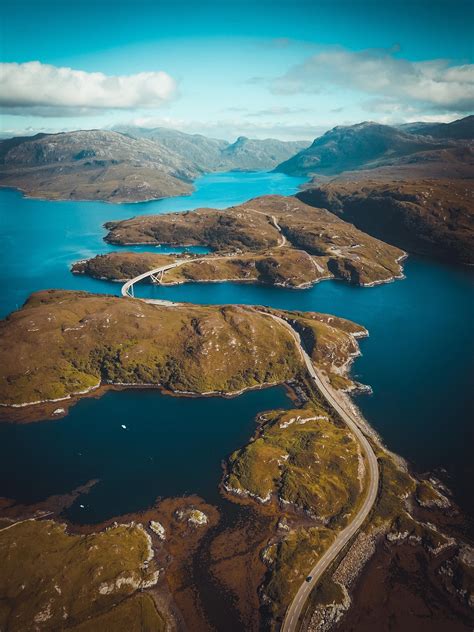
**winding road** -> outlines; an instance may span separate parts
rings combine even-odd
[[[134,293],[133,288],[135,284],[147,278],[161,275],[168,270],[176,268],[188,263],[192,263],[220,259],[232,258],[236,255],[223,255],[221,256],[192,258],[179,260],[173,262],[148,271],[133,278],[125,282],[121,290],[122,296],[126,296],[134,298]],[[271,215],[252,209],[246,209],[265,216],[270,220],[270,222],[280,234],[280,241],[276,247],[280,248],[287,244],[286,236],[285,238],[275,216]],[[170,301],[162,301],[154,299],[140,299],[153,304],[172,305]]]
[[[325,377],[315,368],[311,359],[303,347],[298,332],[285,320],[275,315],[263,311],[259,313],[268,315],[290,331],[297,345],[308,372],[319,391],[330,405],[339,415],[360,443],[366,461],[368,476],[368,482],[363,503],[351,523],[340,532],[334,541],[309,572],[310,581],[304,580],[298,590],[286,613],[281,630],[283,632],[292,632],[296,630],[304,606],[311,592],[328,567],[360,528],[369,514],[377,497],[379,482],[379,472],[377,458],[369,442],[360,428],[357,420],[353,413],[342,405],[338,396]]]
[[[247,207],[246,210],[261,215],[263,215],[269,219],[271,224],[276,228],[280,235],[280,243],[275,247],[281,248],[287,244],[287,240],[285,236],[282,231],[281,227],[278,222],[276,216],[251,208]]]
[[[10,529],[20,524],[27,522],[40,520],[46,517],[54,514],[54,512],[50,511],[35,517],[27,518],[14,522],[0,529],[0,532],[2,532]]]
[[[303,347],[299,333],[283,318],[262,310],[254,310],[274,320],[289,331],[294,339],[310,377],[319,391],[330,405],[338,414],[359,442],[366,462],[367,481],[364,499],[352,521],[339,533],[333,542],[309,572],[310,581],[305,578],[288,608],[280,632],[296,632],[303,609],[310,594],[321,577],[342,550],[358,531],[371,511],[378,494],[379,474],[377,458],[369,442],[360,427],[357,418],[350,409],[346,408],[337,393],[331,386],[325,376],[315,368],[310,357]],[[137,283],[149,277],[160,275],[166,271],[188,263],[210,259],[210,257],[179,260],[144,273],[129,280],[122,286],[121,292],[123,296],[134,297],[133,286]],[[286,244],[286,240],[275,217],[269,216],[281,236],[280,247]],[[148,299],[138,299],[147,302],[168,306],[177,305],[168,301],[164,301]],[[229,258],[229,256],[213,257],[214,258]]]

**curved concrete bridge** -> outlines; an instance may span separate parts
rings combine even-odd
[[[125,282],[121,289],[122,296],[134,298],[134,285],[145,279],[150,278],[156,283],[161,283],[164,272],[168,270],[176,268],[189,263],[194,263],[204,261],[212,261],[218,259],[234,258],[234,255],[221,255],[223,256],[208,257],[210,256],[195,258],[184,258],[148,271],[137,276]],[[178,303],[174,303],[170,301],[155,299],[151,299],[139,298],[148,303],[166,305],[178,305]]]
[[[122,287],[121,292],[122,296],[126,296],[134,298],[134,292],[133,288],[135,284],[147,278],[151,278],[152,281],[160,283],[164,272],[171,269],[175,268],[190,262],[197,262],[218,259],[232,258],[235,255],[221,255],[223,256],[208,257],[210,256],[190,259],[176,260],[175,262],[150,270],[127,281]],[[264,212],[249,208],[249,211],[265,216],[274,227],[280,233],[280,240],[276,247],[280,248],[286,245],[287,241],[278,222],[276,217]],[[140,299],[150,303],[169,305],[169,304],[175,304],[168,301],[161,301],[157,299]]]
[[[145,279],[150,278],[155,282],[160,282],[165,271],[178,267],[190,261],[199,261],[203,259],[195,259],[191,260],[187,259],[182,260],[178,260],[170,264],[167,264],[158,268],[152,269],[125,282],[121,289],[122,296],[134,298],[134,285]],[[139,299],[149,303],[168,305],[173,305],[177,304],[169,301],[154,299]]]

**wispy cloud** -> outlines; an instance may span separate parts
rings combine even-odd
[[[252,117],[269,117],[293,115],[310,112],[311,110],[308,108],[295,108],[280,106],[273,106],[268,108],[255,111],[248,112],[247,116]]]
[[[454,64],[450,60],[442,59],[414,62],[397,56],[398,47],[387,49],[371,49],[355,52],[339,47],[331,47],[310,57],[273,81],[271,91],[277,94],[315,93],[327,91],[334,87],[351,89],[365,94],[396,99],[398,103],[417,104],[435,110],[467,112],[474,109],[474,64]]]
[[[242,82],[248,85],[261,85],[265,84],[269,81],[268,78],[261,76],[253,76]]]
[[[37,61],[23,63],[0,63],[0,104],[11,113],[16,109],[23,114],[27,108],[30,114],[43,116],[50,107],[55,116],[65,116],[85,114],[88,110],[109,109],[152,108],[158,107],[175,96],[177,87],[174,79],[164,71],[144,72],[131,75],[113,76],[97,72],[87,72],[66,67],[58,67],[41,63]]]
[[[242,135],[254,138],[276,138],[284,140],[312,140],[333,125],[318,125],[302,122],[296,124],[292,122],[284,123],[280,121],[275,122],[263,121],[256,123],[243,119],[225,118],[208,121],[191,120],[167,117],[138,117],[132,120],[123,121],[123,124],[149,128],[160,127],[167,127],[189,133],[198,133],[213,137],[222,138],[232,141]]]

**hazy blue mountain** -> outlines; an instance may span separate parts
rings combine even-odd
[[[191,161],[196,169],[202,172],[233,170],[251,171],[256,170],[269,170],[274,168],[279,164],[310,145],[310,141],[284,141],[273,139],[258,140],[241,136],[233,143],[223,140],[211,138],[198,134],[187,134],[179,131],[161,127],[152,129],[129,126],[118,126],[114,129],[135,138],[145,138],[166,147],[181,156],[187,161]]]
[[[459,139],[465,139],[470,140],[474,139],[474,114],[449,123],[436,123],[416,122],[402,125],[398,127],[406,132],[422,135],[428,135],[434,138]]]
[[[347,170],[374,167],[387,164],[396,159],[423,151],[441,150],[454,145],[455,141],[448,139],[436,139],[430,136],[410,133],[394,127],[371,122],[365,122],[350,126],[339,126],[334,128],[315,140],[312,145],[279,165],[275,170],[294,175],[302,176],[316,174],[334,175]]]

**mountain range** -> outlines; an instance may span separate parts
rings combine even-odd
[[[233,143],[220,139],[211,138],[198,134],[189,134],[167,128],[160,127],[152,129],[130,126],[117,126],[113,129],[134,138],[151,140],[156,142],[194,164],[199,171],[204,172],[237,170],[248,171],[269,170],[274,168],[303,149],[307,148],[311,141],[284,141],[273,139],[256,140],[241,136]]]
[[[402,128],[370,122],[364,122],[349,126],[337,126],[318,138],[309,146],[278,166],[277,171],[299,176],[318,175],[332,176],[348,170],[370,168],[393,164],[396,160],[424,152],[430,152],[458,148],[461,143],[471,141],[474,137],[474,115],[448,124],[428,124],[418,123]]]
[[[372,123],[365,123],[345,128],[336,128],[315,141],[308,150],[301,152],[278,168],[292,173],[313,172],[313,177],[296,196],[307,204],[325,208],[369,234],[407,251],[462,263],[474,264],[474,117],[470,116],[449,124],[412,124],[413,134],[408,131]]]
[[[286,142],[272,139],[257,140],[240,137],[235,143],[164,129],[126,128],[122,131],[112,130],[91,130],[21,137],[0,141],[0,185],[18,188],[30,196],[51,199],[95,199],[113,202],[139,201],[187,194],[193,190],[192,182],[200,175],[215,171],[238,170],[242,171],[269,170],[308,145],[310,141]]]
[[[52,199],[95,199],[116,202],[138,201],[186,194],[192,192],[194,180],[204,173],[233,170],[273,170],[311,178],[297,197],[309,205],[326,208],[371,235],[405,250],[466,263],[474,263],[474,205],[473,198],[474,168],[474,117],[470,116],[448,124],[414,123],[397,127],[370,122],[335,127],[310,143],[238,138],[234,143],[163,128],[122,127],[112,130],[90,130],[8,139],[0,142],[0,185],[19,188],[31,196]]]

